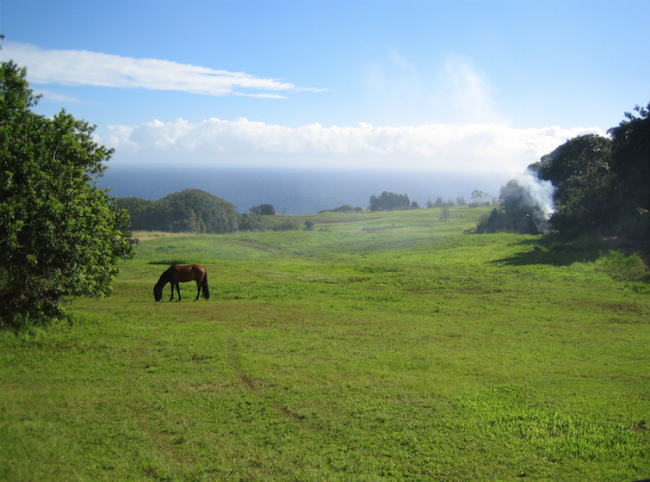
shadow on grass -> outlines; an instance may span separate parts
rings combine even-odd
[[[567,266],[577,262],[594,262],[610,249],[606,241],[595,237],[588,237],[571,240],[563,239],[554,235],[548,235],[535,239],[527,239],[515,244],[519,246],[530,246],[530,250],[522,252],[510,257],[492,261],[492,263],[512,266],[539,265]]]

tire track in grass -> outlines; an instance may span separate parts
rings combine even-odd
[[[254,394],[261,399],[265,401],[265,405],[272,409],[281,417],[288,421],[297,423],[301,429],[310,430],[315,430],[318,428],[306,420],[304,415],[299,414],[292,411],[285,405],[278,403],[274,404],[272,399],[263,395],[257,383],[263,379],[257,378],[252,378],[247,375],[242,367],[241,362],[237,354],[237,343],[230,339],[228,340],[228,358],[237,376],[241,381],[244,386],[249,392]]]
[[[228,342],[228,359],[236,374],[248,391],[258,394],[259,390],[255,383],[260,379],[254,379],[247,376],[244,371],[239,358],[236,352],[237,350],[237,344],[230,339]]]
[[[150,401],[143,398],[142,376],[138,377],[138,375],[154,374],[156,369],[154,362],[144,364],[143,359],[151,356],[152,342],[160,337],[163,327],[157,329],[149,336],[139,340],[130,355],[131,362],[126,366],[124,384],[126,393],[125,404],[129,410],[130,418],[142,433],[143,441],[141,449],[144,458],[137,457],[140,463],[140,467],[133,467],[143,471],[148,478],[164,479],[172,466],[181,467],[191,466],[194,461],[186,456],[183,451],[178,449],[174,434],[169,434],[159,431],[157,421],[149,414],[156,408],[151,405]],[[151,444],[151,448],[147,448],[147,442]]]

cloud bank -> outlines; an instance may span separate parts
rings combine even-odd
[[[507,120],[499,115],[490,95],[491,88],[487,77],[465,59],[454,57],[448,59],[438,79],[441,91],[431,88],[415,67],[396,52],[392,52],[389,67],[375,65],[370,68],[368,90],[373,103],[382,104],[391,115],[407,109],[403,106],[423,105],[424,109],[456,113],[456,119],[465,119],[465,123],[416,125],[401,127],[378,126],[362,123],[347,127],[325,127],[318,123],[295,127],[267,124],[242,118],[230,121],[211,118],[198,123],[191,123],[181,119],[169,122],[154,121],[134,126],[112,126],[96,132],[98,141],[117,150],[111,165],[144,166],[154,164],[187,166],[360,169],[391,169],[456,173],[516,175],[570,138],[587,133],[605,134],[600,128],[566,127],[519,129],[506,126]],[[274,79],[259,78],[242,72],[232,72],[156,59],[140,59],[80,50],[48,50],[22,43],[7,42],[1,55],[28,67],[28,80],[34,84],[80,85],[177,91],[216,96],[230,95],[282,99],[285,92],[317,91]],[[79,99],[48,92],[45,98],[78,103]]]
[[[99,142],[117,149],[112,164],[141,166],[153,163],[168,165],[206,165],[218,167],[349,168],[391,169],[459,173],[500,173],[511,175],[524,171],[526,167],[570,138],[587,133],[605,134],[598,128],[577,127],[568,129],[557,127],[517,129],[498,124],[428,125],[405,127],[384,127],[361,123],[348,127],[325,127],[317,123],[298,127],[289,127],[255,122],[242,118],[230,121],[211,118],[198,123],[191,123],[181,119],[165,123],[157,120],[135,126],[112,126],[98,136]]]
[[[270,98],[284,98],[280,92],[298,90],[293,84],[273,79],[258,78],[242,72],[232,72],[156,59],[141,59],[81,50],[60,50],[44,49],[32,45],[13,42],[6,42],[3,46],[3,59],[13,59],[17,64],[28,66],[28,81],[34,84],[60,84],[70,86],[94,86],[178,91],[215,96],[236,95]]]

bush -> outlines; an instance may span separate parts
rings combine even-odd
[[[619,251],[613,251],[601,257],[597,262],[599,269],[606,273],[614,279],[619,281],[634,282],[650,282],[650,271],[640,256],[635,253],[631,255],[627,256],[623,253]]]
[[[299,224],[295,221],[287,219],[273,225],[270,227],[274,231],[283,231],[300,230],[301,228]]]
[[[318,211],[320,212],[318,213],[337,212],[343,212],[347,213],[354,212],[363,212],[363,208],[359,207],[354,207],[348,204],[346,204],[339,207],[331,209]]]
[[[264,231],[268,230],[270,224],[267,219],[258,214],[250,213],[245,213],[240,216],[239,225],[238,227],[239,231]]]

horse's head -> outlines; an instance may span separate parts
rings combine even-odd
[[[153,291],[154,293],[154,297],[156,302],[162,301],[163,291],[163,287],[159,285],[155,285]]]

